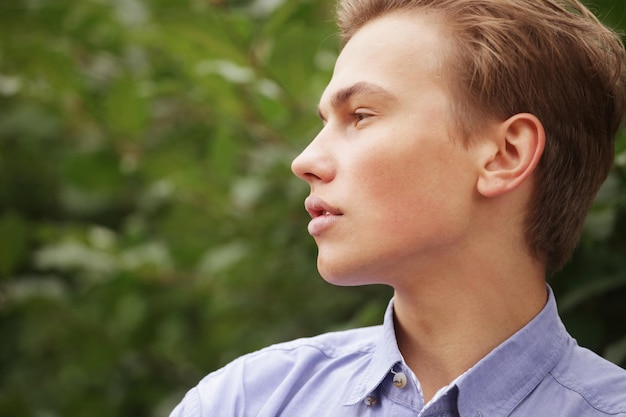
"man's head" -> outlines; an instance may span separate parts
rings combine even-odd
[[[411,283],[416,275],[428,276],[450,264],[455,254],[474,252],[464,248],[469,236],[476,237],[475,183],[478,170],[475,149],[468,151],[456,138],[451,96],[441,76],[443,67],[439,52],[448,43],[439,20],[412,14],[392,13],[365,25],[347,44],[337,60],[333,75],[319,102],[319,110],[324,126],[307,148],[293,161],[292,168],[296,175],[310,184],[311,192],[305,204],[313,219],[307,228],[318,244],[318,268],[322,276],[330,282],[342,285],[382,283],[397,287]]]
[[[339,0],[337,18],[345,43],[368,22],[393,12],[410,11],[435,15],[444,23],[450,42],[443,54],[444,76],[451,95],[455,98],[452,109],[456,123],[467,141],[479,138],[486,121],[505,120],[519,113],[529,113],[537,117],[546,131],[545,148],[534,174],[534,187],[526,215],[526,238],[529,249],[552,270],[560,269],[570,256],[578,240],[583,223],[599,187],[607,176],[613,161],[614,137],[621,121],[624,107],[624,51],[619,38],[604,26],[576,0]]]

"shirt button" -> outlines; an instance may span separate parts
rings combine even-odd
[[[401,389],[405,387],[407,383],[407,378],[405,374],[401,372],[399,372],[394,374],[393,382],[396,387]]]
[[[372,406],[376,404],[377,400],[374,396],[367,396],[364,400],[365,405],[370,406]]]

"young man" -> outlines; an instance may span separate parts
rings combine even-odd
[[[318,108],[325,127],[291,166],[295,174],[309,184],[311,192],[304,205],[312,216],[308,229],[319,247],[318,268],[323,278],[338,285],[387,284],[396,290],[382,326],[341,332],[276,345],[241,358],[203,379],[173,412],[172,416],[337,417],[359,416],[570,417],[626,416],[626,371],[577,346],[558,318],[554,297],[545,282],[546,272],[560,268],[570,255],[594,196],[612,165],[614,136],[621,120],[624,103],[624,50],[619,40],[575,0],[341,0],[337,17],[346,43]]]

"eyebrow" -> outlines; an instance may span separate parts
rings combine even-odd
[[[339,90],[332,95],[331,100],[331,107],[336,109],[342,106],[352,98],[355,96],[364,95],[377,95],[389,100],[396,100],[395,96],[380,86],[366,82],[358,82],[351,86]],[[320,109],[318,106],[318,113],[323,120],[324,118]]]

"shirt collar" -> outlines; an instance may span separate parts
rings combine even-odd
[[[458,409],[460,415],[470,415],[507,416],[533,390],[554,366],[565,350],[569,337],[558,315],[556,303],[552,290],[548,287],[548,300],[542,311],[524,327],[486,356],[467,372],[458,382]]]
[[[393,308],[393,298],[389,303],[385,313],[384,321],[370,361],[365,371],[364,376],[354,387],[345,405],[353,405],[364,400],[370,394],[375,391],[396,364],[403,362],[402,356],[398,348],[394,327]]]
[[[569,337],[559,317],[553,292],[548,285],[548,300],[542,311],[524,327],[481,360],[453,384],[458,390],[450,387],[458,396],[457,402],[460,415],[476,415],[505,416],[531,392],[554,366],[563,353]],[[404,361],[398,347],[394,327],[393,298],[387,307],[383,325],[370,361],[365,370],[364,377],[354,386],[345,405],[353,405],[364,400],[367,396],[374,392],[395,366]]]

